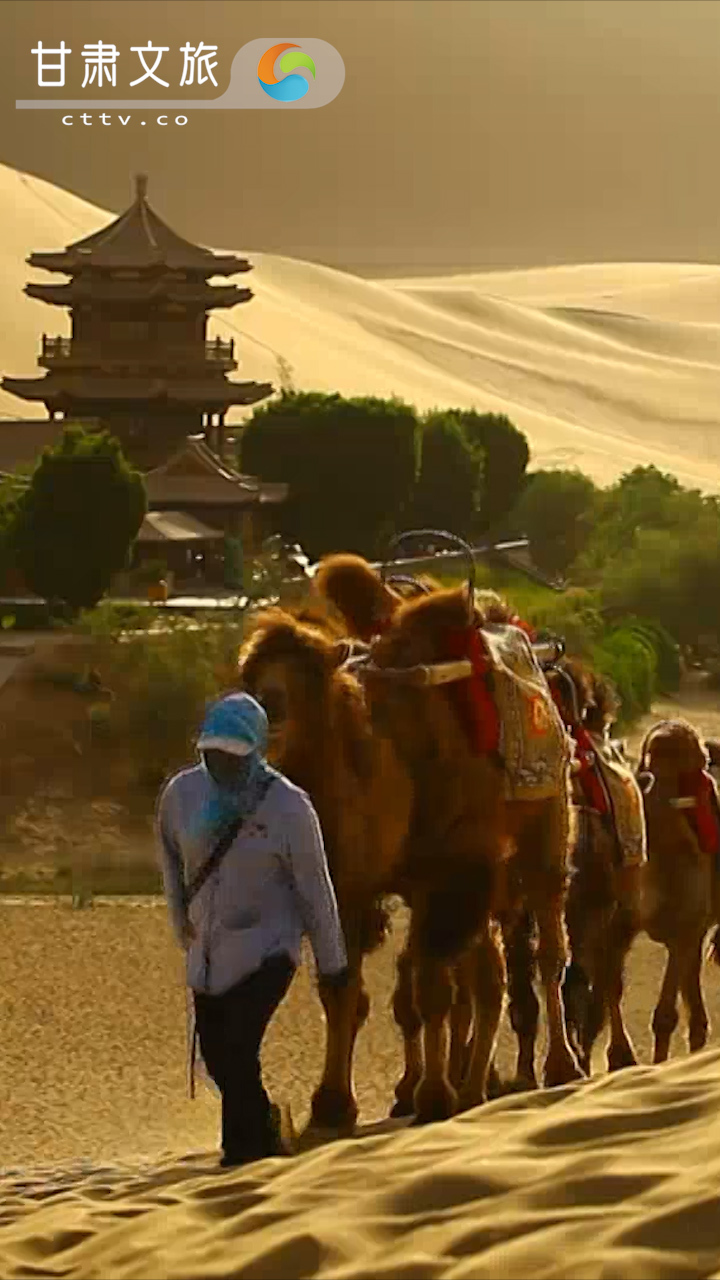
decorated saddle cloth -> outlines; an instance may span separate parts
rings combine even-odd
[[[547,682],[525,633],[516,626],[494,624],[484,626],[482,633],[493,677],[493,693],[499,716],[499,752],[505,764],[508,798],[515,800],[543,800],[560,794],[567,785],[567,770],[571,754],[570,740],[552,698]]]
[[[632,772],[611,742],[593,733],[590,737],[595,754],[595,764],[605,798],[604,812],[614,831],[622,864],[627,867],[641,865],[647,861],[647,844],[646,825],[641,791]]]

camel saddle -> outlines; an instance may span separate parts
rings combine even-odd
[[[594,806],[606,820],[616,839],[620,865],[624,867],[638,866],[647,862],[647,836],[642,794],[633,773],[611,741],[596,734],[588,734],[594,756],[593,767],[603,798],[602,807]]]
[[[499,732],[498,751],[505,768],[507,797],[512,800],[543,800],[560,794],[567,784],[567,770],[571,754],[571,744],[528,636],[522,628],[508,624],[485,624],[480,633],[491,674],[490,688],[497,711]]]

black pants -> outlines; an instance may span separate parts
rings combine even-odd
[[[296,968],[288,955],[272,956],[255,972],[221,995],[216,996],[199,993],[194,995],[197,1034],[203,1060],[222,1097],[222,1147],[226,1159],[239,1162],[261,1159],[278,1153],[279,1147],[269,1099],[262,1084],[260,1058],[261,1044],[269,1022],[288,990]]]

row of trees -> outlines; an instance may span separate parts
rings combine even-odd
[[[541,568],[572,583],[596,591],[606,617],[634,615],[655,619],[682,645],[705,654],[720,654],[720,498],[684,488],[675,478],[650,466],[636,468],[607,488],[598,488],[580,471],[539,471],[530,476],[510,520],[515,530],[522,529],[530,539],[535,560]]]
[[[276,532],[301,545],[313,559],[335,549],[380,555],[385,540],[404,527],[441,527],[472,539],[494,528],[514,505],[524,481],[529,454],[526,438],[504,416],[452,410],[419,416],[412,407],[399,401],[289,391],[256,412],[242,434],[239,461],[244,470],[267,481],[290,482],[289,499],[278,511]],[[6,579],[14,569],[35,593],[75,610],[94,605],[106,592],[114,576],[124,568],[147,507],[142,475],[128,465],[117,442],[105,434],[68,426],[57,446],[46,451],[30,477],[17,477],[0,488],[0,571]]]
[[[268,481],[291,482],[289,500],[278,510],[279,532],[302,545],[313,560],[330,551],[348,550],[373,556],[381,553],[384,540],[400,528],[444,528],[472,539],[496,528],[515,505],[523,485],[530,454],[526,438],[505,416],[458,410],[436,411],[423,416],[401,401],[290,391],[256,411],[241,435],[238,460],[242,470]]]
[[[421,416],[400,401],[288,392],[255,413],[240,437],[239,460],[243,469],[267,480],[290,481],[290,499],[278,509],[279,533],[301,543],[312,559],[338,549],[381,555],[385,538],[406,527],[442,527],[473,540],[491,534],[527,534],[535,561],[544,572],[586,592],[607,623],[629,618],[655,619],[680,645],[720,656],[720,499],[689,490],[653,467],[636,468],[608,488],[599,488],[579,470],[526,472],[529,456],[526,438],[505,417],[460,410],[437,411]],[[143,479],[126,461],[117,442],[107,435],[69,427],[56,447],[45,452],[32,475],[0,485],[0,573],[14,568],[37,594],[75,610],[94,605],[124,568],[147,507]]]

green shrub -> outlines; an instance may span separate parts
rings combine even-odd
[[[595,669],[614,684],[620,699],[621,707],[619,719],[621,725],[627,726],[650,710],[658,689],[658,655],[652,640],[631,626],[619,626],[606,633],[593,646],[590,658]]]
[[[654,620],[642,619],[626,619],[623,624],[633,633],[645,638],[651,643],[657,660],[657,677],[658,691],[664,694],[672,694],[677,692],[680,686],[682,672],[679,647],[664,627]]]
[[[242,636],[240,627],[224,624],[196,628],[178,619],[161,632],[130,636],[112,646],[102,673],[106,682],[119,691],[102,736],[127,744],[135,759],[134,774],[139,785],[156,788],[171,770],[181,767],[191,758],[193,741],[208,702],[234,685],[237,655]]]

